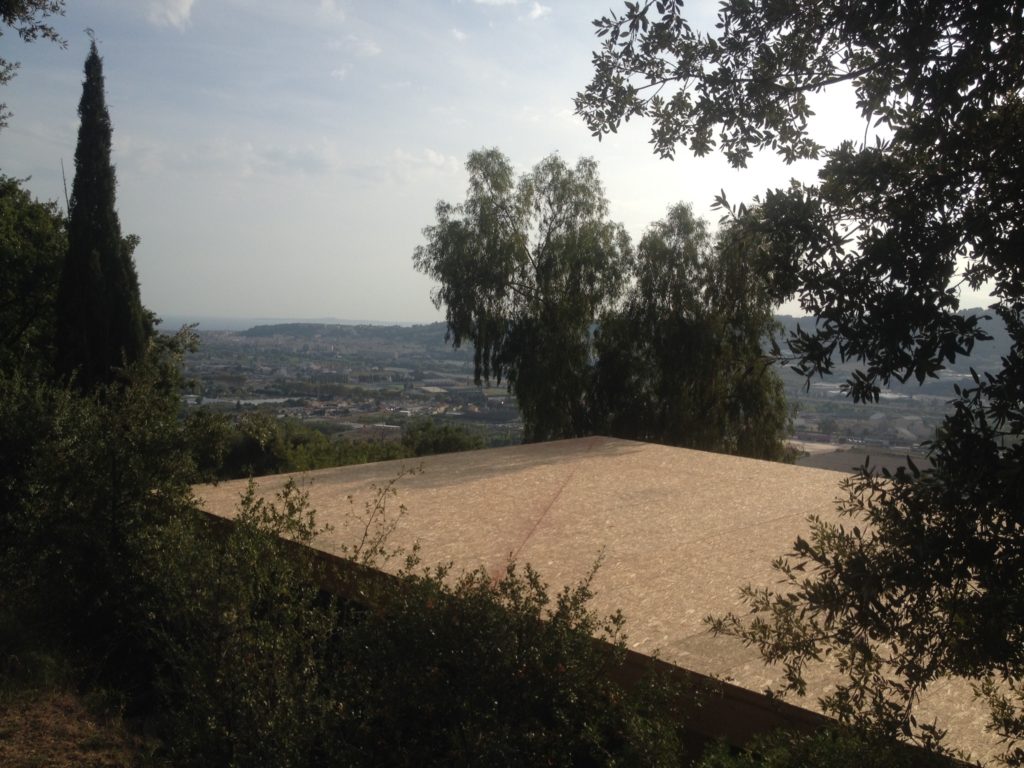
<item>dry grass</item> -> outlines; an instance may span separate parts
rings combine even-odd
[[[156,743],[128,732],[118,717],[101,717],[92,712],[80,695],[65,691],[27,691],[0,702],[0,766],[7,768],[117,768],[133,766],[160,766],[160,762],[152,757]]]

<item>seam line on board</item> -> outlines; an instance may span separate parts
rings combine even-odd
[[[555,503],[562,494],[565,488],[579,469],[574,467],[566,476],[530,529],[522,540],[513,552],[511,559],[513,562],[518,561],[519,555],[548,514]],[[585,453],[589,453],[593,446],[593,441],[588,443]]]

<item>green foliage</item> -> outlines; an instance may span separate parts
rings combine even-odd
[[[679,765],[680,757],[680,708],[690,700],[679,691],[625,690],[610,680],[622,658],[591,640],[592,632],[621,647],[621,616],[600,620],[586,608],[591,595],[589,577],[551,598],[536,572],[510,565],[502,577],[494,580],[481,569],[453,580],[444,569],[405,576],[400,589],[388,595],[380,610],[351,627],[351,648],[377,647],[348,670],[355,695],[351,716],[359,721],[353,752],[368,759],[387,752],[423,765]]]
[[[57,285],[66,250],[65,222],[54,204],[37,202],[15,179],[0,176],[0,274],[5,275],[0,290],[0,369],[11,371],[17,370],[40,375],[52,366],[55,305]]]
[[[420,418],[410,422],[403,428],[402,445],[408,455],[418,457],[430,455],[480,449],[484,446],[484,440],[478,435],[471,433],[467,429],[449,424],[440,424],[429,418]]]
[[[423,230],[428,243],[415,249],[415,267],[441,283],[432,296],[437,307],[445,305],[449,336],[456,347],[469,340],[474,346],[476,381],[505,378],[518,399],[528,442],[590,433],[589,413],[584,395],[589,385],[593,320],[612,304],[625,279],[630,257],[629,239],[621,226],[608,220],[608,207],[593,159],[581,159],[574,168],[553,154],[516,181],[509,161],[497,149],[472,152],[467,162],[470,179],[466,202],[455,206],[441,201],[436,208],[437,223]]]
[[[248,411],[235,418],[203,408],[191,410],[185,421],[185,433],[199,479],[207,481],[292,472],[302,472],[325,468],[483,448],[483,439],[462,427],[436,423],[428,417],[414,420],[404,427],[401,442],[388,440],[367,440],[342,436],[333,439],[315,426],[292,418],[277,418],[263,411]]]
[[[594,81],[577,99],[577,109],[600,135],[634,114],[652,117],[655,150],[670,156],[679,142],[701,155],[712,149],[715,132],[726,157],[741,167],[754,149],[771,148],[789,160],[816,156],[822,149],[806,134],[807,94],[841,81],[850,82],[867,125],[881,125],[889,138],[859,145],[848,141],[826,152],[819,184],[770,191],[751,209],[718,201],[738,228],[758,243],[758,264],[791,278],[778,284],[777,300],[795,296],[818,324],[796,332],[788,342],[797,369],[808,376],[830,371],[835,360],[857,364],[845,387],[854,400],[874,400],[889,381],[926,380],[987,338],[978,317],[957,313],[959,285],[992,290],[992,310],[1005,323],[1012,345],[996,369],[959,388],[930,451],[931,470],[882,479],[865,472],[851,484],[842,510],[852,521],[841,526],[815,521],[809,541],[798,540],[791,555],[777,564],[787,586],[778,590],[747,590],[753,617],[729,617],[714,624],[756,645],[767,659],[783,662],[788,688],[802,690],[805,664],[829,654],[849,680],[825,701],[831,710],[854,722],[870,721],[930,743],[938,734],[912,718],[919,692],[938,677],[956,673],[982,682],[981,692],[993,706],[993,726],[1007,741],[1009,763],[1024,763],[1018,686],[1024,675],[1019,639],[1024,631],[1024,563],[1020,519],[1024,457],[1024,279],[1020,257],[1024,219],[1020,168],[1024,162],[1024,73],[1019,64],[1024,49],[1019,3],[943,0],[926,5],[807,2],[798,4],[725,1],[715,37],[696,32],[683,20],[681,1],[661,0],[655,3],[628,3],[625,13],[595,22],[605,44],[595,58]]]
[[[72,189],[68,226],[68,251],[59,285],[57,309],[57,371],[86,393],[101,384],[112,381],[116,370],[137,361],[144,355],[152,328],[140,301],[138,281],[132,256],[138,238],[122,236],[115,206],[116,182],[111,157],[112,128],[105,101],[102,61],[93,41],[86,63],[82,97],[78,109],[81,121],[75,157],[76,171]]]
[[[0,565],[6,601],[20,606],[69,646],[91,653],[101,671],[131,686],[147,674],[145,656],[135,653],[139,604],[146,590],[138,575],[156,525],[179,511],[189,500],[188,482],[193,474],[178,429],[178,363],[189,338],[181,334],[154,348],[151,356],[129,368],[124,382],[101,387],[88,397],[16,374],[0,376],[0,407],[8,427],[0,444],[3,460]]]
[[[162,531],[148,578],[157,586],[148,607],[150,640],[161,662],[159,681],[167,741],[172,756],[185,764],[297,766],[319,764],[312,758],[322,746],[324,719],[329,717],[332,700],[323,693],[324,679],[341,660],[325,655],[335,628],[334,613],[320,602],[312,560],[282,552],[282,536],[308,545],[317,531],[313,514],[294,484],[289,483],[275,502],[257,498],[252,484],[239,506],[239,513],[229,533],[211,537],[210,524],[191,515],[173,518]]]
[[[838,728],[828,728],[810,733],[775,732],[755,737],[743,752],[737,752],[721,743],[709,749],[697,764],[697,768],[817,768],[824,765],[833,768],[941,768],[952,763],[939,757],[901,747],[890,739]]]
[[[776,331],[771,306],[759,275],[744,262],[745,251],[730,239],[728,231],[714,242],[705,222],[695,218],[687,205],[672,207],[666,219],[651,225],[641,242],[636,256],[635,281],[626,293],[621,311],[604,315],[597,336],[596,390],[599,409],[604,411],[600,429],[611,435],[768,459],[782,459],[782,439],[790,423],[783,388],[761,346]]]
[[[428,242],[415,250],[415,267],[441,283],[433,296],[436,305],[445,305],[449,336],[457,346],[467,339],[475,346],[477,379],[505,376],[520,406],[527,441],[601,433],[769,458],[781,457],[781,440],[788,422],[782,387],[759,347],[773,331],[769,299],[772,289],[744,264],[744,239],[730,236],[713,243],[705,223],[694,219],[687,206],[675,206],[666,220],[652,225],[635,255],[621,226],[607,220],[607,206],[593,160],[581,160],[573,170],[553,155],[515,182],[509,161],[495,149],[469,155],[470,187],[463,205],[438,204],[437,224],[423,230]]]
[[[210,482],[231,477],[226,468],[225,461],[233,433],[232,421],[224,415],[206,408],[197,408],[189,411],[183,422],[184,439],[196,471],[196,481],[201,482]]]
[[[893,136],[872,145],[846,142],[827,152],[820,185],[771,191],[762,202],[759,219],[769,259],[791,273],[804,311],[820,319],[814,333],[794,340],[805,372],[828,371],[831,354],[863,363],[866,369],[847,384],[855,398],[876,398],[878,383],[930,376],[981,338],[976,321],[955,314],[957,258],[967,259],[964,281],[976,288],[989,280],[1007,300],[1021,293],[1017,261],[1020,201],[1013,172],[1024,149],[1019,138],[1024,113],[1017,95],[1024,77],[1016,63],[1023,44],[1017,32],[1021,11],[1012,4],[952,0],[934,3],[923,16],[910,7],[834,6],[822,1],[781,7],[771,3],[725,2],[720,13],[721,31],[716,39],[692,29],[682,16],[682,1],[631,4],[623,16],[610,15],[596,22],[605,44],[595,56],[595,79],[577,98],[577,110],[600,135],[631,115],[652,117],[656,150],[669,156],[680,141],[700,155],[712,150],[716,130],[721,147],[734,165],[741,166],[754,149],[773,149],[788,159],[817,156],[821,149],[806,133],[807,94],[849,80],[867,125],[882,124]],[[680,88],[670,99],[657,94],[662,81]],[[1015,298],[1004,309],[1014,315]]]
[[[455,578],[446,569],[418,570],[412,560],[398,577],[363,579],[352,587],[361,602],[340,604],[317,593],[315,562],[283,544],[280,535],[308,545],[318,529],[306,496],[290,483],[273,503],[256,498],[252,486],[240,502],[238,519],[223,536],[210,536],[209,526],[197,518],[181,517],[169,522],[154,570],[161,597],[151,608],[155,617],[153,641],[163,659],[161,686],[167,704],[169,745],[178,764],[267,765],[537,765],[676,765],[680,754],[678,710],[691,699],[678,691],[652,687],[627,690],[610,681],[621,660],[621,616],[600,620],[588,610],[589,577],[552,600],[535,572],[511,567],[496,581],[480,570]],[[359,513],[368,535],[347,550],[354,563],[378,566],[392,554],[385,541],[395,515],[385,509],[395,490],[388,484]],[[603,632],[620,652],[596,645],[590,634]]]

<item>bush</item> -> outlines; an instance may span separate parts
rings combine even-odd
[[[188,504],[191,467],[183,451],[177,419],[178,397],[176,362],[188,341],[186,335],[160,342],[147,359],[131,367],[115,382],[87,395],[17,375],[0,376],[0,410],[10,428],[0,440],[4,507],[0,511],[2,595],[5,602],[42,625],[65,645],[89,655],[101,676],[108,676],[131,688],[151,676],[136,647],[142,619],[137,610],[148,586],[138,578],[158,525]]]
[[[173,757],[190,765],[313,765],[329,704],[323,677],[331,667],[332,638],[336,627],[335,612],[319,598],[312,561],[282,553],[282,535],[307,544],[315,532],[314,516],[294,484],[289,484],[275,502],[257,498],[251,483],[235,523],[225,535],[211,535],[210,522],[195,514],[172,519],[161,533],[161,543],[149,577],[158,588],[150,605],[150,643],[162,663],[159,680],[166,740]]]
[[[681,692],[653,687],[628,691],[611,680],[621,661],[621,616],[600,620],[588,609],[590,577],[563,591],[552,601],[538,575],[529,567],[519,570],[512,564],[496,582],[482,570],[467,573],[451,582],[445,569],[406,575],[382,607],[348,629],[348,647],[358,654],[346,670],[353,724],[351,749],[368,762],[383,752],[393,754],[395,765],[679,765],[681,752],[680,708],[686,699]],[[618,655],[595,643],[591,636],[596,629],[619,650]]]
[[[480,570],[454,578],[447,568],[420,569],[412,556],[398,577],[359,582],[359,602],[340,602],[316,591],[316,562],[286,547],[281,535],[308,545],[318,530],[306,496],[290,483],[276,500],[265,503],[250,490],[241,500],[238,520],[223,537],[210,536],[209,522],[197,517],[180,518],[169,523],[154,578],[163,588],[153,608],[155,652],[165,660],[161,682],[167,716],[167,742],[180,764],[249,766],[354,765],[666,765],[679,763],[681,748],[680,709],[691,700],[680,691],[648,684],[628,690],[611,681],[623,658],[621,616],[601,620],[588,609],[590,576],[552,600],[536,572],[512,566],[496,581]],[[354,568],[392,556],[381,537],[395,519],[383,509],[394,491],[389,484],[364,509],[370,538],[347,551]],[[612,645],[597,645],[591,635],[601,632]]]
[[[755,737],[744,752],[736,752],[721,742],[708,750],[698,764],[696,768],[817,768],[822,765],[831,768],[939,768],[952,766],[951,760],[935,755],[931,755],[895,741],[891,738],[835,727],[811,733],[798,733],[779,731]]]
[[[429,417],[412,420],[403,430],[402,443],[409,455],[419,457],[430,455],[480,449],[485,445],[481,437],[470,432],[464,428],[447,424],[438,424]]]

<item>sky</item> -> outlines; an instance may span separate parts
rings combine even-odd
[[[794,179],[813,181],[818,163],[785,164],[773,155],[757,155],[745,170],[734,170],[718,155],[697,159],[682,151],[673,162],[657,158],[649,146],[649,125],[636,121],[599,142],[573,112],[572,98],[591,78],[591,54],[598,44],[591,21],[621,5],[619,0],[136,0],[68,0],[66,15],[53,23],[68,43],[65,50],[41,40],[27,45],[8,31],[0,40],[2,56],[22,62],[18,75],[0,94],[14,115],[0,135],[0,172],[23,179],[39,198],[63,201],[61,162],[72,179],[83,65],[93,29],[103,62],[112,125],[121,228],[142,238],[135,255],[143,303],[161,316],[179,318],[246,317],[414,323],[444,319],[430,301],[431,280],[412,269],[412,254],[440,199],[459,203],[466,195],[465,157],[475,149],[498,146],[522,173],[554,151],[572,164],[583,155],[597,159],[613,219],[622,222],[635,240],[675,202],[690,202],[698,214],[717,222],[712,199],[722,189],[735,204]],[[865,135],[849,93],[819,97],[810,130],[825,145]],[[687,6],[694,27],[711,31],[719,0],[696,0]]]

